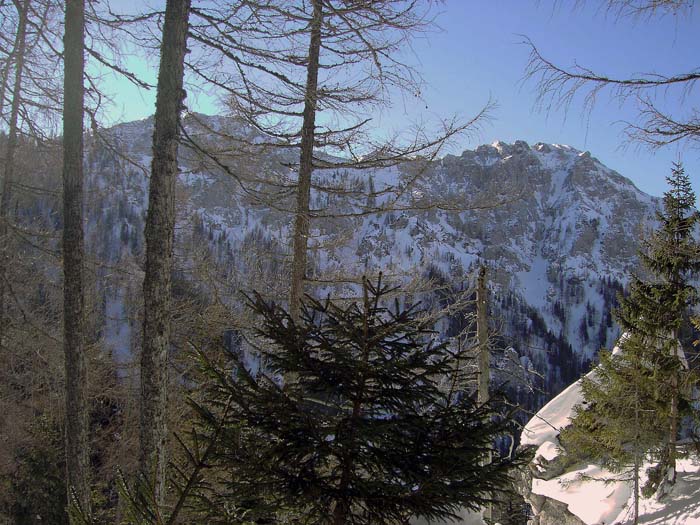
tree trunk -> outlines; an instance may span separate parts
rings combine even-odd
[[[477,400],[480,405],[488,402],[489,398],[490,362],[490,356],[488,344],[488,309],[486,279],[486,266],[481,266],[479,270],[477,285],[477,295],[476,299],[477,315],[478,365],[478,381]],[[487,504],[483,509],[482,515],[489,523],[492,517],[492,504]],[[485,459],[485,464],[490,464],[493,458],[490,451]]]
[[[63,171],[63,207],[64,217],[63,240],[64,300],[64,336],[66,403],[66,462],[69,503],[78,503],[86,516],[90,514],[88,416],[86,397],[86,367],[85,352],[83,263],[84,241],[82,205],[83,201],[83,178],[84,56],[84,0],[67,0],[65,11],[64,62]]]
[[[477,399],[479,404],[486,403],[489,399],[490,359],[488,341],[487,308],[488,310],[486,280],[486,266],[481,266],[479,270],[477,285],[477,335],[479,352],[478,359],[478,384]]]
[[[310,211],[309,207],[313,166],[313,155],[315,139],[315,122],[318,93],[318,77],[321,41],[321,27],[323,18],[322,5],[322,0],[312,0],[313,12],[311,23],[307,70],[307,76],[301,140],[301,146],[298,181],[296,211],[293,236],[292,273],[290,291],[290,313],[293,320],[298,321],[300,316],[307,262],[308,239],[310,227]]]
[[[21,102],[21,89],[23,77],[26,34],[26,28],[29,0],[25,0],[18,9],[19,20],[17,32],[12,54],[15,59],[15,73],[8,135],[4,163],[4,170],[2,182],[2,194],[0,198],[0,351],[2,350],[6,333],[5,295],[9,252],[8,241],[8,222],[10,218],[10,205],[12,186],[15,175],[15,152],[17,144],[19,107]],[[4,103],[5,94],[10,68],[10,57],[8,57],[8,64],[5,70],[0,91],[0,111]]]
[[[635,393],[634,397],[635,405],[635,427],[637,431],[635,438],[634,449],[634,464],[633,468],[634,484],[634,493],[633,524],[638,525],[639,513],[639,503],[640,489],[639,485],[640,477],[640,471],[643,452],[640,450],[639,441],[639,418],[640,414],[638,386],[635,382]]]
[[[167,426],[168,352],[170,341],[171,274],[173,267],[173,254],[175,215],[175,183],[178,171],[177,159],[181,110],[185,93],[183,89],[184,61],[187,40],[190,0],[167,0],[158,81],[153,140],[153,155],[149,193],[149,204],[145,229],[146,255],[145,277],[143,286],[144,300],[144,317],[141,362],[140,463],[141,472],[154,482],[153,489],[158,500],[162,503],[165,487],[166,448]]]
[[[673,485],[676,480],[676,466],[678,423],[679,415],[678,404],[680,395],[679,388],[679,369],[675,366],[671,376],[670,393],[671,397],[670,418],[668,442],[668,453],[667,482]],[[675,352],[674,360],[678,363],[673,363],[680,366],[679,352],[682,352],[677,333],[674,331],[673,336],[676,344],[672,346],[672,352]]]

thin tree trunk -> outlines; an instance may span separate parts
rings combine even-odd
[[[153,489],[159,502],[163,501],[165,489],[167,424],[168,354],[170,339],[171,274],[173,266],[173,254],[175,215],[175,183],[178,171],[177,159],[181,110],[185,93],[183,89],[184,61],[187,40],[190,0],[167,0],[158,81],[153,140],[153,155],[149,193],[149,205],[145,229],[146,257],[145,277],[143,285],[144,301],[144,317],[141,362],[140,461],[141,472],[154,482]]]
[[[13,52],[15,59],[15,73],[8,136],[4,161],[4,170],[2,182],[2,194],[0,198],[0,352],[3,347],[6,334],[6,321],[5,302],[8,259],[9,255],[8,246],[8,222],[10,218],[10,205],[12,186],[15,175],[15,152],[17,144],[19,107],[21,103],[21,90],[23,78],[27,17],[29,4],[29,0],[25,0],[19,8],[19,16],[18,27]],[[5,70],[0,95],[0,110],[4,104],[5,92],[10,69],[9,65],[10,57],[8,57],[8,66]]]
[[[367,382],[367,371],[369,367],[370,350],[369,335],[369,323],[372,307],[368,293],[367,282],[363,280],[363,304],[364,308],[363,323],[363,346],[361,358],[364,372],[361,377],[357,397],[353,404],[350,420],[346,428],[348,435],[347,440],[352,443],[358,424],[363,412],[364,399]],[[333,525],[345,525],[351,509],[348,502],[349,498],[347,493],[350,488],[354,457],[346,452],[340,460],[342,464],[342,471],[337,490],[338,497],[333,511]]]
[[[672,486],[676,480],[676,466],[678,423],[679,416],[678,411],[678,403],[680,394],[679,389],[679,372],[676,367],[672,372],[670,390],[671,388],[671,396],[670,419],[668,442],[668,453],[667,480]],[[679,362],[679,357],[678,352],[681,351],[677,334],[674,330],[673,336],[676,343],[671,351],[676,353],[674,359]]]
[[[489,399],[490,360],[490,356],[488,344],[488,336],[487,313],[488,309],[486,281],[486,266],[481,266],[479,270],[477,285],[477,335],[479,352],[478,359],[478,384],[477,399],[479,404],[486,403]]]
[[[486,282],[486,266],[480,266],[477,282],[477,294],[476,298],[477,316],[478,364],[478,378],[477,401],[480,405],[488,402],[489,398],[490,362],[490,356],[488,342],[488,302]],[[492,517],[492,504],[487,504],[483,510],[483,516],[489,523]],[[490,464],[493,458],[490,451],[484,460],[486,464]]]
[[[633,524],[637,525],[639,516],[639,499],[640,491],[639,482],[641,462],[641,455],[639,441],[639,418],[640,414],[638,386],[635,381],[635,392],[634,396],[635,406],[635,423],[636,433],[634,445],[634,464],[633,468],[634,484],[634,507]]]
[[[73,502],[72,495],[86,516],[90,514],[88,418],[86,395],[86,365],[85,354],[83,260],[84,242],[82,206],[83,198],[83,142],[84,92],[83,78],[84,72],[84,0],[67,0],[65,10],[64,61],[63,168],[63,207],[64,219],[63,242],[64,298],[64,338],[66,401],[66,461],[69,502]]]
[[[318,93],[318,77],[321,41],[321,27],[323,19],[322,0],[312,0],[313,10],[310,31],[310,40],[308,56],[306,89],[301,139],[301,146],[297,194],[296,212],[293,236],[292,273],[290,291],[290,314],[293,320],[298,321],[300,316],[307,262],[308,240],[310,225],[310,204],[311,182],[313,166],[313,154],[315,139],[315,123]]]
[[[7,89],[13,62],[18,53],[20,45],[25,39],[23,32],[26,31],[26,15],[22,17],[22,11],[26,11],[29,1],[29,0],[25,2],[18,12],[18,26],[13,46],[7,57],[7,60],[2,71],[2,76],[0,79],[0,115],[2,115],[6,97]]]

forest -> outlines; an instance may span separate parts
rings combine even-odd
[[[695,193],[680,160],[669,168],[668,191],[656,201],[635,195],[634,217],[654,225],[639,242],[639,266],[632,272],[628,248],[603,239],[607,225],[592,216],[547,232],[527,219],[504,221],[499,214],[528,214],[527,182],[517,187],[489,179],[489,167],[512,158],[558,158],[607,177],[609,171],[587,154],[542,144],[482,147],[458,160],[444,156],[448,145],[480,130],[496,108],[490,100],[472,117],[449,117],[388,132],[376,129],[373,117],[400,98],[419,101],[424,84],[420,72],[400,52],[432,31],[439,0],[168,0],[156,9],[117,0],[0,0],[0,487],[0,523],[171,525],[183,523],[405,524],[463,519],[465,511],[487,524],[525,524],[531,513],[518,491],[532,454],[518,447],[522,425],[554,395],[596,366],[597,375],[581,380],[589,408],[577,410],[559,439],[569,465],[593,458],[634,482],[634,499],[671,492],[678,459],[697,442],[697,285],[700,251]],[[640,97],[639,119],[628,126],[629,139],[656,148],[698,140],[697,112],[689,103],[685,121],[666,112],[650,94],[680,86],[692,92],[698,72],[615,79],[578,66],[569,69],[549,61],[532,41],[525,40],[531,55],[522,72],[546,104],[566,104],[576,95],[591,102],[607,89],[618,97]],[[568,274],[563,254],[555,254],[543,274],[549,295],[539,310],[528,303],[502,268],[527,274],[505,235],[491,221],[556,253],[555,237],[584,260],[599,242],[602,261],[626,261],[614,271],[585,265]],[[153,116],[143,121],[105,126],[113,75],[155,94]],[[621,16],[683,15],[688,2],[613,0],[601,4]],[[154,86],[131,68],[138,53],[159,63]],[[219,100],[220,116],[206,116],[194,110],[194,99],[205,93]],[[640,486],[640,472],[648,467],[648,482]],[[608,228],[624,239],[629,230]]]

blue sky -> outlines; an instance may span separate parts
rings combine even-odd
[[[456,114],[466,118],[476,113],[491,98],[499,104],[490,121],[478,134],[458,140],[449,150],[453,153],[497,140],[560,143],[589,151],[607,165],[633,180],[641,190],[660,196],[666,188],[664,178],[669,172],[672,161],[682,158],[696,191],[700,193],[700,150],[672,146],[654,152],[634,144],[626,144],[622,121],[635,120],[634,102],[621,103],[604,92],[591,111],[584,109],[581,96],[567,109],[537,110],[535,82],[522,82],[530,50],[521,43],[526,35],[539,47],[543,55],[557,64],[568,66],[578,63],[599,72],[619,77],[643,73],[677,74],[698,68],[700,41],[697,35],[698,12],[647,19],[621,19],[605,11],[599,1],[576,2],[572,0],[448,0],[438,8],[437,24],[441,28],[417,39],[406,55],[422,74],[426,83],[422,102],[397,100],[391,110],[380,116],[377,123],[382,126],[396,128],[409,121],[424,119],[428,121]],[[109,117],[114,121],[142,118],[153,112],[153,93],[141,93],[119,81],[106,87],[115,93],[115,106]],[[673,111],[688,111],[698,94],[693,92],[682,102],[672,93],[662,93],[660,101]],[[219,111],[211,100],[188,99],[189,107],[210,114]],[[136,67],[155,83],[155,65],[138,62]]]

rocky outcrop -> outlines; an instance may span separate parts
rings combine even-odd
[[[532,492],[533,479],[542,479],[549,480],[561,474],[564,470],[563,466],[554,461],[548,461],[540,456],[535,456],[527,468],[522,470],[517,484],[525,500],[531,507],[533,515],[530,525],[587,525],[570,512],[567,505],[554,499]],[[529,447],[532,453],[535,454],[535,447]]]

